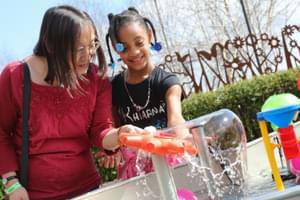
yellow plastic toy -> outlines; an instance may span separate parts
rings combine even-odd
[[[257,113],[257,118],[259,122],[259,126],[267,154],[267,155],[273,175],[276,185],[277,190],[284,191],[285,189],[282,179],[280,175],[280,172],[275,159],[274,150],[277,147],[282,147],[284,154],[286,160],[300,159],[300,148],[298,144],[299,140],[295,134],[294,127],[291,123],[296,114],[300,109],[299,99],[297,97],[297,101],[287,106],[282,106],[278,108],[269,109],[262,112]],[[278,127],[277,131],[280,139],[280,144],[276,144],[271,142],[270,137],[268,131],[266,122],[270,122],[274,126]],[[285,98],[291,99],[290,96],[292,94],[283,94],[279,95],[275,95],[271,97],[277,101],[281,101]]]

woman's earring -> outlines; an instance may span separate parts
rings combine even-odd
[[[151,49],[158,52],[162,49],[162,46],[160,42],[154,42],[156,43],[151,43]]]

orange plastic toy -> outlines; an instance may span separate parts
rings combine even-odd
[[[138,148],[143,150],[147,152],[153,153],[161,155],[170,154],[182,155],[186,152],[192,155],[196,155],[197,151],[194,145],[190,142],[185,140],[179,139],[177,139],[175,135],[162,132],[157,132],[154,134],[149,134],[151,133],[146,134],[136,135],[126,134],[122,133],[121,137],[120,135],[120,140],[121,144],[129,147]]]

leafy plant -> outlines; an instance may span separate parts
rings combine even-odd
[[[102,184],[103,183],[107,182],[112,181],[117,178],[117,169],[115,168],[108,168],[100,167],[99,162],[99,160],[95,158],[95,159],[95,163],[102,180]],[[92,153],[94,156],[95,157],[95,155],[99,150],[96,146],[92,147]]]
[[[0,177],[0,200],[3,200],[4,198],[4,187],[2,183],[2,179]]]
[[[192,95],[183,102],[183,114],[188,120],[213,112],[223,108],[227,108],[237,114],[243,123],[247,134],[247,139],[250,141],[261,136],[256,117],[256,114],[261,111],[261,107],[269,96],[282,93],[291,93],[299,97],[299,92],[297,88],[297,81],[299,70],[287,70],[289,71],[279,72],[274,74],[264,75],[250,80],[240,81],[234,84],[226,86],[215,91],[196,94]]]

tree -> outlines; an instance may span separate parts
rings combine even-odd
[[[183,75],[182,80],[188,87],[192,87],[194,92],[198,92],[203,91],[199,83],[204,80],[199,71],[199,52],[212,50],[216,43],[223,44],[229,40],[241,39],[245,38],[252,39],[252,37],[247,37],[248,31],[241,5],[239,0],[209,0],[201,1],[195,0],[179,2],[175,0],[145,0],[144,4],[138,5],[146,16],[149,16],[156,25],[160,38],[163,39],[164,44],[168,44],[167,48],[161,55],[158,63],[163,63],[162,66],[175,73]],[[291,0],[286,1],[274,0],[256,0],[250,1],[244,0],[247,14],[253,34],[258,38],[267,32],[269,36],[276,33],[280,36],[281,28],[288,24],[290,19],[300,5],[300,1],[295,2]],[[237,73],[234,71],[230,72],[231,63],[227,68],[220,69],[218,65],[225,66],[223,56],[227,57],[230,51],[223,51],[222,47],[214,49],[219,52],[214,53],[217,57],[215,64],[211,65],[216,67],[211,71],[218,71],[218,75],[221,77],[227,76],[228,83],[218,80],[212,80],[217,87],[231,82],[235,78],[227,75]],[[270,44],[266,41],[252,47],[251,52],[248,51],[248,55],[255,54],[257,49],[267,52],[274,52],[268,50]],[[258,63],[260,59],[254,59],[246,62],[256,70],[265,69],[269,68]],[[277,38],[272,36],[268,40],[277,42]],[[245,74],[240,74],[240,79],[246,78]],[[237,55],[229,55],[238,60]],[[258,73],[253,72],[254,75],[264,73],[259,71]],[[169,53],[171,48],[174,53]],[[212,84],[209,88],[215,88]],[[280,56],[276,54],[273,56]]]
[[[184,1],[172,0],[130,0],[124,1],[120,4],[115,4],[111,1],[85,1],[73,1],[78,5],[89,12],[98,25],[102,44],[106,44],[104,40],[108,25],[106,16],[108,12],[118,13],[123,10],[131,6],[137,7],[141,14],[149,18],[153,23],[157,33],[158,40],[162,42],[164,48],[160,53],[155,55],[153,60],[157,64],[168,62],[168,70],[180,75],[183,82],[187,83],[197,91],[197,86],[195,83],[199,81],[198,73],[195,64],[198,60],[196,51],[205,50],[209,51],[215,42],[222,43],[228,40],[241,36],[242,38],[247,36],[248,32],[241,6],[240,0],[188,0]],[[264,33],[273,34],[281,31],[280,28],[289,23],[289,19],[295,14],[300,5],[300,1],[286,0],[288,1],[276,0],[244,0],[247,14],[253,34],[259,36]],[[186,58],[184,66],[175,60]],[[189,57],[181,56],[182,55],[190,55]]]
[[[183,1],[173,0],[145,0],[144,3],[138,5],[138,8],[153,21],[156,26],[158,34],[164,43],[169,44],[170,48],[176,51],[184,48],[201,47],[205,48],[209,47],[216,42],[223,42],[236,36],[242,34],[246,35],[248,33],[241,7],[239,0],[206,0],[202,1],[196,0]],[[251,26],[254,34],[260,34],[264,32],[273,33],[276,27],[283,27],[296,12],[300,5],[300,1],[295,2],[291,0],[284,1],[278,0],[244,0],[250,21]]]

